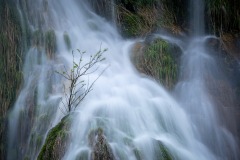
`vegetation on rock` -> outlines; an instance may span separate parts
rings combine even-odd
[[[44,36],[43,31],[39,30],[37,30],[33,32],[32,35],[32,45],[38,47],[38,48],[42,46],[43,46],[44,40]]]
[[[71,41],[69,35],[65,32],[63,36],[65,44],[68,50],[72,49],[71,48]]]
[[[145,36],[149,33],[153,32],[156,28],[157,27],[158,15],[157,9],[155,4],[154,1],[150,2],[146,1],[124,1],[123,3],[118,4],[116,8],[117,12],[118,22],[118,26],[120,27],[123,34],[128,37]],[[145,7],[144,8],[144,4],[147,3]]]
[[[145,36],[150,33],[157,28],[158,14],[157,9],[154,7],[147,7],[139,8],[135,11],[137,12],[131,12],[125,8],[121,5],[119,5],[118,8],[118,23],[124,35],[128,37]]]
[[[160,10],[161,14],[159,15],[160,17],[158,23],[157,21],[158,27],[162,27],[167,29],[171,31],[171,32],[175,34],[179,34],[183,30],[187,30],[188,24],[188,18],[185,18],[189,16],[188,4],[189,2],[185,0],[170,0],[172,1],[166,0],[161,0],[161,6],[159,10]]]
[[[225,32],[230,33],[239,33],[240,27],[240,17],[239,19],[240,14],[239,1],[237,0],[230,0],[232,1],[226,0],[206,0],[206,3],[208,12],[210,19],[210,29],[215,33],[219,35]]]
[[[178,68],[177,57],[173,57],[172,51],[179,52],[177,48],[171,45],[165,41],[163,40],[157,39],[159,40],[156,40],[152,43],[146,46],[142,46],[144,47],[137,49],[137,52],[141,52],[141,51],[138,50],[141,49],[143,53],[140,53],[140,55],[135,57],[135,64],[138,70],[141,72],[151,76],[158,80],[165,86],[169,88],[173,87],[177,79],[178,72]]]
[[[173,158],[170,153],[169,151],[162,142],[159,141],[158,144],[158,146],[160,150],[160,154],[158,155],[158,159],[169,160],[173,160]]]
[[[66,148],[68,144],[68,140],[70,135],[69,130],[70,125],[71,121],[71,117],[69,116],[67,116],[63,118],[60,123],[50,130],[45,141],[45,143],[40,152],[37,159],[40,160],[57,160],[62,159],[66,151]]]
[[[53,58],[55,53],[56,53],[57,46],[56,37],[54,30],[50,30],[46,32],[45,35],[45,48],[46,52],[49,57],[49,58]]]
[[[9,0],[10,1],[4,0],[0,0],[0,54],[0,71],[1,69],[0,76],[0,121],[0,159],[5,159],[6,142],[7,120],[6,122],[7,114],[8,110],[12,107],[16,99],[18,91],[20,87],[22,80],[22,71],[21,73],[22,68],[24,53],[27,48],[27,42],[28,35],[27,26],[26,28],[23,21],[19,15],[19,11],[15,5],[13,5],[13,1]]]
[[[13,0],[0,0],[0,61],[0,107],[0,159],[5,159],[5,149],[7,124],[6,119],[7,113],[15,101],[22,79],[22,63],[25,50],[30,40],[35,47],[43,47],[45,44],[45,50],[49,58],[53,58],[57,48],[57,39],[54,31],[50,30],[45,33],[40,29],[33,32],[32,37],[30,38],[29,30],[23,19],[20,19],[19,13]],[[117,0],[115,7],[117,14],[118,25],[123,34],[128,37],[144,37],[161,27],[169,30],[173,33],[178,34],[183,31],[188,31],[189,23],[187,17],[189,11],[188,8],[188,0]],[[209,33],[213,33],[221,37],[221,54],[224,54],[223,59],[225,60],[227,72],[232,76],[236,76],[239,71],[236,71],[237,64],[235,58],[239,58],[240,53],[239,50],[240,12],[238,0],[206,0],[206,16],[209,22]],[[136,52],[140,52],[135,58],[137,69],[141,72],[151,76],[158,80],[164,85],[169,88],[173,87],[176,81],[178,73],[178,67],[177,58],[172,55],[172,51],[177,49],[165,41],[161,40],[156,40],[150,44],[138,44]],[[60,159],[64,155],[69,135],[68,129],[70,122],[69,118],[65,118],[55,127],[49,133],[45,143],[38,157],[39,160],[44,159]],[[92,139],[90,145],[92,148],[92,155],[93,159],[114,159],[111,149],[104,136],[103,131],[100,129],[97,131],[92,132],[92,136],[97,138],[97,140]],[[220,93],[224,93],[231,97],[223,98],[226,99],[237,98],[240,94],[240,87],[239,82],[232,86],[225,82],[208,79],[209,87],[210,92],[214,92],[213,94],[220,95],[217,99],[223,99]],[[20,119],[31,120],[28,127],[20,122],[20,126],[27,132],[32,128],[32,118],[36,109],[29,109],[37,106],[34,100],[34,93],[29,93],[33,96],[29,96],[28,107],[20,114]],[[112,1],[108,0],[99,1],[93,0],[95,7],[95,11],[101,15],[103,7],[107,11],[102,15],[107,17],[107,19],[114,18],[109,14],[110,10],[109,5]],[[35,20],[32,15],[36,13],[29,11],[28,1],[20,0],[19,2],[26,14],[33,14],[27,18],[36,26],[42,19]],[[164,145],[160,142],[158,147],[161,151],[159,158],[167,160],[173,159]],[[32,133],[31,146],[36,145],[40,147],[44,138],[39,134]],[[68,50],[71,50],[71,42],[67,33],[62,36]],[[135,148],[134,152],[137,159],[141,159],[141,152]],[[44,0],[44,10],[48,11],[48,2]],[[229,105],[229,102],[225,103],[221,101],[218,103],[224,106]],[[47,119],[49,115],[42,115],[39,118]],[[61,73],[68,78],[72,73],[68,74]],[[73,68],[78,67],[79,65],[74,64]],[[23,17],[27,17],[24,12]],[[26,156],[25,159],[31,159]],[[73,103],[69,104],[74,107]]]
[[[145,36],[148,34],[153,32],[159,28],[159,27],[168,29],[173,33],[179,34],[183,29],[183,28],[187,26],[187,22],[185,18],[188,12],[187,7],[187,1],[183,0],[175,0],[171,1],[163,0],[160,1],[152,0],[145,1],[141,0],[136,1],[128,0],[124,0],[117,3],[116,11],[117,9],[118,24],[123,34],[128,37]]]

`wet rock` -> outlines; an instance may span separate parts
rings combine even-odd
[[[70,50],[71,48],[71,41],[69,36],[67,32],[66,33],[65,31],[63,36],[65,44],[67,49]]]
[[[45,50],[47,55],[50,59],[54,58],[57,48],[56,37],[55,31],[54,30],[50,30],[46,32],[45,35]]]
[[[136,43],[135,44],[132,48],[132,60],[136,68],[139,72],[147,75],[152,77],[161,83],[167,88],[171,89],[174,85],[176,83],[178,72],[179,64],[178,62],[181,54],[181,50],[178,47],[171,44],[163,40],[159,39],[156,39],[149,43],[140,42]]]
[[[45,143],[40,152],[37,159],[40,160],[58,160],[62,159],[67,149],[69,137],[70,137],[69,129],[71,121],[71,117],[69,116],[62,118],[61,122],[52,129],[49,132],[47,137],[45,141]]]
[[[146,45],[145,43],[141,42],[137,42],[133,45],[132,50],[131,59],[133,63],[139,72],[144,73],[144,69],[143,69],[141,64],[144,57],[144,52]]]
[[[223,34],[222,34],[220,38],[221,38],[222,44],[222,50],[226,51],[226,52],[234,57],[239,58],[240,58],[240,49],[239,51],[240,46],[239,48],[237,41],[238,43],[238,39],[237,35],[229,34],[231,33],[225,33]]]
[[[41,30],[37,30],[33,32],[32,37],[32,43],[31,41],[32,45],[33,45],[38,48],[43,47],[44,41],[44,35],[42,31]]]
[[[94,130],[90,132],[89,137],[89,144],[92,149],[91,156],[91,160],[113,160],[115,159],[111,148],[108,142],[107,141],[106,137],[104,136],[103,131],[100,127],[97,131]]]

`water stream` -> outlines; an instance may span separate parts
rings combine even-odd
[[[157,33],[156,36],[181,46],[183,51],[180,80],[176,86],[175,92],[173,96],[159,84],[137,72],[130,60],[131,49],[137,40],[126,40],[121,37],[114,26],[101,17],[95,15],[84,1],[68,0],[52,0],[47,2],[47,8],[38,9],[45,23],[41,26],[43,31],[51,29],[55,31],[57,42],[57,50],[55,58],[49,58],[45,50],[33,45],[26,56],[23,72],[24,76],[24,84],[20,94],[10,115],[9,122],[10,127],[9,136],[8,160],[23,159],[26,155],[31,159],[36,159],[48,131],[62,119],[63,115],[59,109],[61,105],[60,100],[63,94],[62,86],[64,79],[54,71],[61,69],[63,65],[72,66],[72,56],[65,44],[63,36],[67,33],[71,40],[71,49],[86,51],[86,57],[97,52],[100,47],[109,49],[104,55],[107,59],[100,64],[100,70],[90,75],[88,79],[93,80],[100,74],[102,68],[108,67],[104,73],[96,82],[93,90],[80,105],[76,111],[71,129],[72,135],[70,145],[63,159],[74,160],[82,154],[88,160],[91,150],[88,143],[88,134],[93,130],[101,127],[112,149],[115,158],[121,160],[137,160],[136,150],[144,160],[160,160],[161,154],[158,144],[163,144],[174,159],[189,160],[210,160],[238,159],[237,148],[234,138],[231,133],[220,125],[214,104],[208,95],[206,80],[207,74],[212,74],[217,68],[214,58],[210,56],[205,46],[208,37],[203,35],[203,30],[199,22],[195,21],[193,27],[194,36],[185,40],[177,40]],[[201,20],[202,9],[193,14]],[[203,2],[199,0],[194,5],[203,7]],[[39,29],[37,24],[31,24],[34,30]],[[38,0],[39,4],[43,2]],[[34,117],[33,119],[27,117]]]

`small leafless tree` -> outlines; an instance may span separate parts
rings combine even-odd
[[[83,76],[88,76],[93,73],[97,71],[99,68],[98,63],[103,61],[106,59],[104,58],[103,57],[103,53],[107,51],[107,49],[101,50],[101,49],[95,54],[90,56],[88,61],[87,62],[83,62],[83,57],[86,52],[82,52],[79,50],[77,50],[80,55],[78,62],[75,61],[74,51],[73,53],[72,51],[72,58],[73,64],[71,67],[70,72],[64,65],[64,68],[62,72],[56,71],[56,72],[62,76],[68,81],[70,82],[70,86],[66,88],[66,85],[62,85],[64,86],[64,97],[62,98],[63,108],[60,108],[63,113],[63,114],[67,114],[75,110],[93,88],[93,85],[106,69],[106,68],[101,72],[95,80],[91,82],[89,80],[89,76],[87,81],[81,78],[85,77]]]

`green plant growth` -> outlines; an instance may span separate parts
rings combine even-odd
[[[68,50],[72,49],[71,48],[71,41],[69,35],[65,32],[63,36],[65,44]]]
[[[161,6],[159,9],[160,14],[158,19],[157,22],[158,27],[163,28],[165,28],[169,30],[173,33],[178,34],[184,29],[188,26],[187,23],[186,17],[188,17],[188,1],[184,0],[170,0],[172,1],[166,0],[161,0]]]
[[[42,148],[38,156],[37,160],[57,160],[62,158],[63,157],[66,150],[68,138],[69,138],[69,129],[71,121],[71,117],[69,116],[67,116],[63,118],[60,123],[50,130],[45,141],[45,143]]]
[[[72,52],[72,65],[69,72],[65,66],[63,71],[57,71],[57,73],[64,77],[70,84],[69,88],[64,85],[63,84],[64,90],[64,97],[62,100],[62,102],[64,106],[63,108],[60,108],[63,114],[67,115],[68,114],[72,111],[74,111],[78,106],[92,90],[93,86],[96,81],[101,75],[105,70],[105,68],[100,74],[94,81],[90,82],[89,80],[87,81],[83,79],[84,77],[88,76],[98,70],[98,64],[106,59],[104,58],[103,57],[103,53],[108,50],[106,48],[102,52],[101,48],[96,54],[90,56],[88,61],[87,62],[83,62],[84,59],[83,59],[86,52],[82,52],[78,49],[79,59],[80,60],[76,61],[75,60],[74,52]]]
[[[32,44],[37,47],[39,47],[43,46],[44,40],[44,35],[42,31],[41,30],[37,30],[33,32],[32,37]]]
[[[0,74],[0,78],[1,92],[1,98],[4,97],[4,98],[0,100],[1,103],[8,103],[8,101],[13,102],[16,96],[16,91],[18,88],[22,79],[21,69],[22,65],[23,50],[21,41],[23,37],[22,29],[21,25],[20,18],[17,11],[13,8],[9,7],[5,1],[1,1],[1,13],[1,19],[4,20],[0,22],[0,54],[1,52],[0,59],[0,68],[1,72]],[[5,106],[5,105],[2,104],[1,106]],[[6,106],[8,108],[10,106]]]
[[[126,13],[123,19],[123,31],[125,32],[126,36],[135,36],[139,35],[140,31],[142,27],[141,24],[142,24],[141,22],[141,18],[137,15],[129,13],[127,15]]]
[[[178,33],[182,31],[187,25],[186,18],[188,14],[188,2],[184,0],[171,0],[173,1],[165,0],[159,0],[161,1],[153,0],[136,0],[138,1],[130,0],[122,0],[117,6],[117,13],[118,21],[119,25],[122,30],[123,34],[128,37],[145,36],[160,27],[163,27],[169,29],[174,33]]]
[[[45,34],[45,50],[47,54],[49,57],[49,58],[53,58],[53,57],[56,52],[57,47],[56,36],[54,30],[49,30],[51,31],[47,31]]]
[[[30,144],[33,148],[37,150],[40,149],[41,145],[42,145],[43,137],[39,134],[36,132],[31,134]]]
[[[159,142],[159,148],[161,152],[161,159],[166,160],[173,160],[173,159],[167,148],[162,144],[164,143]]]
[[[120,5],[118,7],[118,24],[121,28],[122,31],[124,35],[128,37],[145,36],[153,31],[157,26],[158,17],[158,13],[156,8],[148,7],[140,8],[135,11],[137,12],[132,12]]]
[[[177,65],[176,61],[172,55],[170,51],[171,51],[171,46],[166,41],[160,40],[156,40],[146,48],[144,55],[144,59],[143,66],[146,73],[149,74],[160,81],[163,85],[169,88],[172,88],[177,78]]]
[[[7,127],[6,123],[7,119],[6,120],[8,110],[12,107],[15,100],[22,81],[22,71],[21,73],[22,68],[24,53],[27,50],[25,40],[27,36],[26,26],[25,28],[16,5],[12,5],[13,1],[0,0],[0,71],[1,69],[0,76],[0,116],[3,120],[0,123],[1,128],[0,131],[0,146],[5,146],[0,148],[0,159],[5,159],[4,155],[6,154],[6,135]]]
[[[210,18],[211,28],[216,34],[220,34],[223,32],[239,33],[240,27],[240,20],[239,15],[240,17],[239,1],[235,0],[230,1],[228,0],[206,0],[206,2],[208,13]]]

